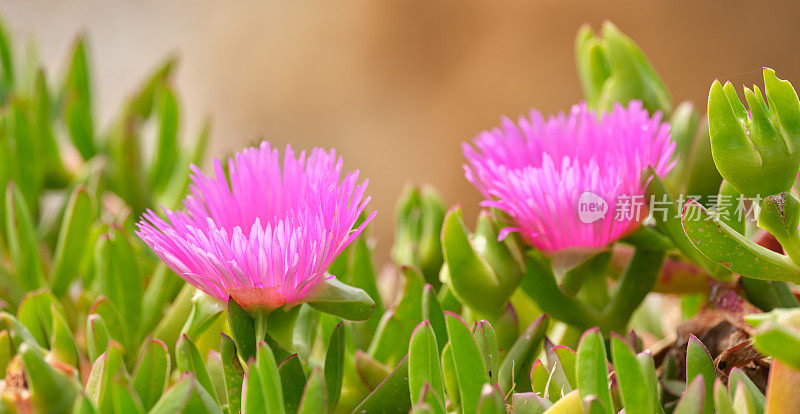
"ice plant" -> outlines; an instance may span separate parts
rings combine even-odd
[[[359,235],[374,216],[374,212],[356,228],[356,222],[371,198],[364,196],[368,180],[358,183],[358,171],[348,172],[342,179],[342,159],[334,152],[316,148],[307,155],[302,151],[297,158],[291,147],[287,145],[282,162],[278,150],[263,141],[260,146],[248,148],[228,160],[227,178],[222,162],[214,160],[214,175],[206,177],[196,165],[192,167],[190,194],[184,199],[185,212],[165,209],[166,221],[149,209],[138,224],[137,234],[176,274],[206,293],[222,301],[231,297],[244,308],[271,310],[287,304],[301,303],[309,292],[329,277],[326,270],[336,257]]]
[[[543,251],[556,251],[571,248],[598,248],[615,241],[635,230],[645,216],[643,172],[650,166],[660,177],[669,172],[674,165],[673,154],[676,145],[671,141],[668,124],[662,122],[661,114],[657,112],[651,117],[639,101],[633,101],[626,107],[616,104],[609,113],[598,114],[588,109],[584,103],[573,106],[568,114],[561,113],[547,118],[534,109],[528,117],[520,117],[517,123],[505,117],[500,127],[480,133],[471,144],[463,143],[463,151],[468,163],[464,165],[465,176],[486,197],[481,206],[499,209],[510,218],[511,224],[500,233],[501,237],[516,231],[529,244]]]

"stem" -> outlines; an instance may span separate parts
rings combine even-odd
[[[262,310],[256,310],[254,316],[256,345],[260,342],[265,340],[267,336],[268,320],[269,312]]]
[[[660,250],[652,250],[636,249],[627,268],[614,288],[612,301],[606,310],[603,320],[603,329],[604,333],[624,330],[631,316],[648,294],[655,287],[665,256],[665,252]]]
[[[789,232],[789,237],[776,237],[783,248],[784,251],[795,264],[800,264],[800,234],[796,231]]]
[[[526,274],[522,279],[520,285],[522,291],[538,305],[541,310],[566,323],[582,329],[587,329],[597,325],[598,321],[593,312],[582,303],[565,295],[558,286],[549,264],[535,252],[531,252],[528,256],[526,262]]]
[[[605,251],[591,257],[565,273],[560,285],[563,292],[570,297],[574,297],[581,289],[583,285],[588,279],[592,278],[594,274],[602,273],[604,276],[611,256],[610,251]]]

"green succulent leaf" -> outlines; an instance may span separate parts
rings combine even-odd
[[[616,375],[617,381],[623,404],[627,413],[631,414],[646,413],[652,413],[655,407],[655,402],[656,396],[653,395],[649,383],[635,354],[622,340],[617,337],[611,337],[611,353]]]
[[[529,325],[526,329],[519,337],[508,351],[499,368],[498,377],[498,381],[502,390],[506,391],[512,389],[512,385],[516,384],[514,390],[521,392],[529,391],[529,384],[524,384],[524,379],[528,377],[528,373],[532,366],[539,347],[549,326],[549,316],[542,315]]]
[[[408,413],[411,408],[411,401],[409,393],[408,366],[408,358],[404,357],[386,379],[365,398],[352,412],[357,413],[381,412],[388,413]]]
[[[481,320],[476,323],[474,330],[474,338],[480,352],[484,359],[485,364],[487,368],[487,373],[491,384],[497,383],[499,360],[499,353],[496,335],[491,325],[485,320]]]
[[[237,352],[242,361],[246,362],[255,357],[256,353],[256,344],[255,321],[247,312],[230,297],[228,298],[228,321],[232,336],[232,338],[236,345]]]
[[[86,49],[85,39],[80,38],[76,41],[72,54],[72,59],[62,95],[65,106],[65,119],[72,142],[85,161],[91,158],[97,153],[94,132],[94,123],[92,113],[92,100],[89,67]]]
[[[787,281],[800,282],[800,267],[793,263],[788,257],[772,251],[759,245],[740,234],[711,214],[701,205],[693,201],[689,201],[684,208],[682,220],[684,231],[694,245],[710,259],[719,263],[734,272],[751,278],[778,281]]]
[[[280,377],[285,409],[287,413],[296,413],[300,404],[306,384],[306,376],[299,358],[297,354],[294,354],[287,359],[281,362],[277,369]]]
[[[324,370],[325,377],[325,381],[328,391],[328,403],[331,410],[335,408],[341,394],[341,390],[343,382],[345,357],[345,329],[343,323],[339,322],[334,329],[331,335],[326,354]]]
[[[729,392],[726,386],[721,379],[717,378],[714,385],[713,396],[715,409],[718,414],[734,414],[733,403]]]
[[[487,383],[483,385],[478,403],[477,411],[475,412],[482,414],[506,414],[504,394],[502,392],[496,384],[494,386]]]
[[[58,413],[67,411],[73,406],[79,387],[74,379],[59,371],[46,362],[40,351],[23,343],[18,350],[25,367],[25,372],[31,392],[31,403],[36,412],[49,413]]]
[[[483,384],[489,382],[486,365],[478,347],[468,328],[460,317],[451,313],[446,313],[445,317],[448,335],[450,340],[460,394],[461,408],[466,412],[473,412],[477,409],[479,398]]]
[[[21,287],[28,291],[33,291],[43,286],[45,281],[41,255],[33,219],[27,204],[18,187],[9,181],[5,196],[5,212],[7,239],[8,246],[15,274]]]
[[[57,297],[65,294],[68,287],[79,275],[81,260],[87,253],[87,236],[95,219],[95,207],[93,197],[85,187],[79,186],[72,193],[65,212],[57,242],[50,281],[50,288]]]
[[[687,350],[686,359],[686,366],[687,388],[691,385],[691,383],[696,377],[700,377],[704,378],[705,388],[704,395],[708,396],[705,400],[703,412],[708,414],[714,412],[714,407],[712,398],[714,381],[716,378],[716,369],[709,353],[704,344],[697,339],[693,334],[690,334]]]
[[[227,391],[226,400],[229,409],[236,409],[241,406],[242,384],[244,372],[238,356],[236,346],[233,340],[225,334],[221,333],[220,355],[223,367],[223,376],[225,387]]]
[[[200,414],[222,414],[222,411],[211,396],[197,380],[193,373],[185,373],[176,384],[169,389],[149,412],[149,414],[197,413]]]
[[[409,378],[409,389],[413,405],[418,405],[422,396],[422,392],[423,388],[428,387],[432,389],[441,396],[445,395],[444,381],[436,336],[431,325],[428,321],[423,321],[416,328],[411,338],[408,352]]]
[[[706,383],[702,375],[697,375],[686,389],[674,411],[675,414],[700,414],[704,412],[704,402],[706,398]]]
[[[184,373],[189,372],[193,373],[197,381],[215,401],[219,401],[217,396],[210,376],[206,367],[205,363],[196,346],[188,335],[184,334],[179,338],[176,347],[176,364],[179,372]]]
[[[328,313],[346,320],[357,321],[361,321],[368,320],[372,314],[375,304],[371,297],[363,290],[352,286],[347,285],[335,279],[328,279],[307,293],[304,299],[311,306],[323,312]]]
[[[164,343],[155,339],[153,339],[145,344],[137,366],[133,374],[133,386],[142,403],[143,408],[147,410],[153,407],[163,394],[167,386],[171,369],[171,363],[168,349]]]
[[[576,373],[576,378],[581,397],[585,399],[590,396],[594,396],[598,398],[604,412],[609,413],[613,412],[613,404],[609,389],[607,363],[606,360],[606,350],[603,338],[598,329],[590,329],[584,333],[577,350]]]
[[[324,382],[324,374],[320,368],[315,368],[309,375],[297,413],[300,414],[311,414],[328,413],[327,393],[327,389]]]
[[[101,412],[112,412],[114,403],[113,389],[115,378],[119,375],[124,375],[125,371],[124,363],[122,360],[122,348],[117,342],[110,342],[106,351],[97,358],[92,366],[86,385],[85,391],[96,408]]]

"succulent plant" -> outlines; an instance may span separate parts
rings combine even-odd
[[[75,41],[66,73],[59,77],[17,60],[13,40],[0,23],[0,312],[0,412],[5,413],[338,413],[407,412],[422,413],[760,413],[798,408],[800,321],[794,283],[800,282],[798,198],[791,190],[798,172],[791,147],[797,98],[791,85],[765,69],[766,103],[758,90],[747,92],[750,116],[727,86],[712,85],[707,122],[687,103],[672,109],[667,89],[639,48],[610,23],[604,26],[602,39],[581,28],[576,43],[576,56],[587,103],[547,121],[539,112],[480,135],[479,150],[465,144],[466,176],[485,196],[474,232],[468,230],[460,207],[447,208],[433,187],[408,187],[398,201],[392,263],[382,275],[400,288],[386,292],[374,264],[366,188],[333,151],[285,152],[282,162],[269,143],[242,151],[207,177],[201,168],[211,123],[204,123],[193,140],[182,139],[180,101],[171,79],[174,60],[159,66],[125,102],[110,125],[98,125],[86,39]],[[583,223],[572,204],[578,183],[597,185],[615,195],[620,185],[661,203],[644,218]],[[732,217],[723,197],[749,197],[763,191],[759,216]],[[757,152],[772,155],[764,165],[748,161],[731,137],[737,134],[754,141]],[[548,148],[545,132],[575,141],[569,148]],[[620,173],[602,181],[598,162]],[[677,329],[662,313],[678,308]]]

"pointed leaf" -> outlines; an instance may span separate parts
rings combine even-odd
[[[166,388],[171,370],[169,352],[165,344],[157,339],[152,339],[145,346],[133,375],[133,386],[141,401],[144,409],[148,410],[154,406],[161,397]]]
[[[439,350],[434,332],[429,322],[423,321],[416,328],[411,338],[408,354],[409,372],[409,389],[413,404],[417,406],[423,388],[427,385],[440,395],[445,395],[444,383],[439,355]]]
[[[375,302],[372,299],[364,290],[347,285],[335,279],[328,279],[308,292],[303,300],[313,307],[321,311],[352,321],[363,321],[369,319],[375,306]]]

